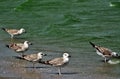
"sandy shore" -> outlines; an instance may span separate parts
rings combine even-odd
[[[34,68],[32,67],[32,63],[25,60],[23,60],[15,57],[19,56],[18,55],[18,54],[11,50],[5,47],[5,43],[1,42],[0,49],[0,63],[1,61],[0,66],[0,78],[3,79],[58,79],[60,78],[65,79],[69,78],[67,79],[72,79],[70,78],[76,75],[78,75],[78,72],[73,72],[72,70],[68,70],[71,68],[67,67],[62,68],[62,74],[63,74],[62,76],[58,76],[58,73],[57,68],[42,64],[38,63],[35,64],[36,68]]]
[[[98,62],[96,59],[97,65],[94,60],[94,62],[88,61],[85,60],[83,61],[79,61],[80,59],[81,58],[74,59],[74,56],[71,60],[76,60],[75,61],[70,61],[70,63],[66,66],[63,68],[62,69],[62,76],[59,76],[58,73],[57,68],[49,66],[50,65],[39,64],[41,63],[36,63],[36,68],[34,68],[32,67],[32,63],[25,60],[19,59],[15,57],[19,55],[18,54],[11,50],[5,47],[5,43],[1,42],[0,47],[0,79],[119,79],[119,76],[118,71],[114,72],[112,71],[115,69],[120,67],[117,67],[106,64],[102,63],[104,62]],[[82,63],[75,63],[77,62],[81,62]],[[87,61],[85,62],[84,61],[85,61]]]
[[[22,79],[20,78],[25,79],[57,79],[61,78],[65,79],[69,78],[67,79],[74,79],[70,77],[74,77],[76,75],[77,77],[78,73],[76,72],[72,72],[71,70],[73,69],[69,70],[71,68],[64,67],[66,68],[62,68],[62,74],[63,74],[62,76],[58,76],[57,68],[49,66],[44,65],[39,63],[36,63],[36,68],[34,68],[32,67],[32,63],[30,62],[28,62],[24,60],[17,59],[14,57],[9,57],[5,56],[7,57],[0,57],[0,63],[1,61],[0,66],[0,78],[8,79],[9,78],[14,79],[12,78],[18,79]]]

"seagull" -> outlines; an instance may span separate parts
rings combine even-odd
[[[46,61],[41,61],[41,63],[54,66],[54,67],[58,67],[58,74],[61,75],[61,66],[62,66],[66,65],[69,61],[69,57],[71,57],[68,53],[64,53],[63,56],[63,57],[56,58]]]
[[[42,60],[42,56],[46,56],[46,54],[41,53],[43,52],[38,52],[40,53],[34,54],[24,55],[22,58],[33,63],[33,69],[34,67],[35,62]]]
[[[25,29],[24,28],[18,29],[20,30],[16,29],[12,29],[2,28],[1,29],[5,31],[12,36],[10,37],[13,38],[15,36],[23,34],[21,33],[26,33]]]
[[[24,41],[24,43],[12,43],[5,46],[7,47],[15,51],[15,52],[22,53],[23,56],[24,54],[24,52],[28,50],[30,44],[31,45],[33,44],[27,41]]]
[[[105,63],[106,62],[110,59],[108,58],[114,57],[118,57],[119,56],[116,52],[112,52],[112,50],[104,47],[98,46],[91,42],[88,42],[96,49],[96,53],[104,58]]]

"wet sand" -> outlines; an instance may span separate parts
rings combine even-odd
[[[76,72],[70,71],[69,68],[65,67],[67,68],[62,68],[62,74],[63,74],[62,76],[58,76],[57,68],[49,66],[43,65],[39,63],[36,63],[35,68],[32,67],[32,63],[24,60],[17,59],[14,57],[9,57],[5,56],[7,57],[1,57],[0,60],[1,64],[0,62],[0,76],[1,76],[0,78],[8,79],[9,78],[14,79],[12,78],[18,79],[22,79],[20,78],[25,79],[57,79],[62,78],[66,79],[68,78],[70,79],[71,77],[76,75],[77,77],[78,73]]]
[[[104,64],[104,63],[97,60],[95,61],[99,63],[98,64],[97,66],[94,61],[94,63],[89,63],[92,61],[89,61],[85,62],[87,63],[83,62],[87,60],[81,61],[80,60],[81,64],[79,63],[75,63],[78,62],[79,62],[80,58],[76,58],[78,59],[75,61],[74,56],[73,58],[73,62],[72,59],[69,66],[69,64],[63,68],[62,69],[62,74],[60,77],[58,74],[57,68],[51,66],[38,63],[35,64],[36,69],[32,67],[32,63],[25,60],[24,60],[17,58],[18,56],[18,54],[13,51],[8,49],[8,48],[5,47],[5,43],[1,42],[0,49],[0,79],[117,79],[119,78],[119,74],[115,72],[111,73],[112,71],[113,70],[117,68],[118,67],[111,66],[113,65]],[[110,74],[109,72],[110,70]]]
[[[1,61],[0,66],[0,79],[59,79],[64,78],[66,79],[68,77],[69,79],[73,76],[71,75],[78,75],[78,73],[77,72],[73,72],[66,67],[64,68],[62,68],[62,74],[64,75],[60,76],[58,74],[57,68],[47,65],[41,64],[42,63],[37,63],[35,64],[35,68],[32,67],[32,63],[22,59],[17,58],[19,57],[19,54],[14,52],[14,51],[11,50],[6,47],[5,48],[5,43],[1,42],[0,43],[1,43],[0,46],[0,63]]]
[[[0,62],[0,78],[3,79],[113,79],[116,77],[108,76],[106,75],[108,74],[100,75],[91,73],[81,72],[80,70],[80,73],[78,69],[77,71],[77,68],[72,68],[68,67],[62,68],[62,76],[59,76],[57,73],[57,69],[53,67],[44,65],[38,63],[37,65],[36,63],[36,68],[32,68],[32,63],[22,60],[17,59],[13,57],[1,57],[0,60],[1,64]]]

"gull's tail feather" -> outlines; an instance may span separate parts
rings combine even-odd
[[[5,31],[6,31],[6,28],[2,28],[4,27],[0,28]]]
[[[9,44],[8,46],[7,44],[6,47],[10,48]]]
[[[96,45],[94,43],[90,42],[89,42],[94,48]]]
[[[25,59],[23,58],[27,55],[22,54],[22,58]]]
[[[39,61],[39,63],[46,64],[46,65],[50,65],[49,61],[41,61],[43,60]]]
[[[12,56],[16,58],[16,59],[20,59],[25,60],[23,57],[19,56]]]

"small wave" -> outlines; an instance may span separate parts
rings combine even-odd
[[[119,7],[120,9],[120,2],[110,2],[110,4],[108,4],[112,7]]]
[[[109,60],[108,63],[111,64],[119,64],[120,62],[119,60]]]
[[[26,8],[24,7],[27,6],[33,1],[31,0],[26,0],[18,6],[13,9],[16,11],[21,11]]]
[[[73,24],[78,23],[82,22],[81,21],[81,19],[74,14],[70,14],[68,13],[64,15],[64,21],[63,22],[58,25],[60,25],[64,26]]]
[[[76,0],[76,2],[87,2],[89,0]]]

